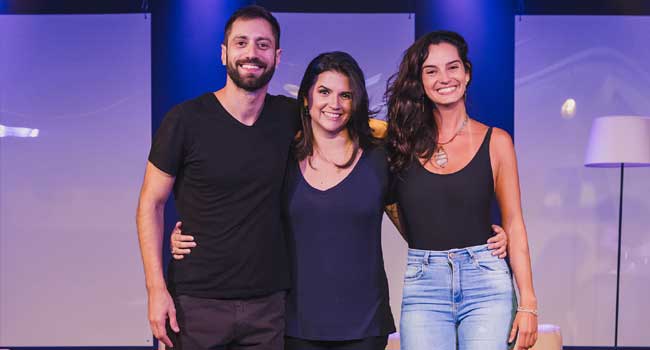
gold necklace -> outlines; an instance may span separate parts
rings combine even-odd
[[[458,129],[452,137],[448,141],[444,142],[438,142],[436,148],[432,158],[434,162],[438,167],[443,168],[448,164],[448,155],[443,146],[448,144],[452,142],[459,134],[467,124],[469,119],[467,115]]]
[[[339,170],[338,167],[338,163],[335,162],[329,159],[324,153],[319,150],[319,148],[314,146],[313,149],[320,159],[325,161],[325,163],[333,165]],[[353,143],[350,141],[346,143],[344,152],[346,156],[351,153],[351,151],[353,148]],[[308,163],[312,168],[316,170],[316,168],[312,166],[311,161],[311,160],[315,158],[313,155],[309,157],[310,159]]]

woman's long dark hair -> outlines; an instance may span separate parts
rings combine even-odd
[[[430,45],[436,45],[444,42],[453,45],[457,49],[466,71],[471,75],[471,63],[468,58],[468,46],[464,38],[458,33],[447,31],[433,31],[421,37],[405,51],[398,72],[389,79],[385,96],[387,102],[388,118],[388,129],[386,141],[386,145],[391,171],[399,173],[419,158],[429,159],[432,155],[436,148],[438,139],[438,127],[433,116],[434,105],[426,95],[422,83],[422,67],[428,55]]]
[[[296,159],[300,161],[313,155],[314,139],[309,110],[305,103],[308,98],[309,91],[315,83],[319,75],[324,72],[331,71],[337,72],[348,77],[352,95],[352,107],[351,116],[346,126],[354,147],[351,157],[343,165],[335,164],[340,168],[350,167],[354,162],[360,149],[366,149],[377,142],[368,123],[368,119],[373,112],[369,111],[369,100],[365,84],[364,74],[352,56],[344,52],[337,51],[333,52],[322,53],[312,60],[307,67],[300,85],[297,98],[300,106],[300,113],[302,125],[302,132],[297,138],[293,148]]]

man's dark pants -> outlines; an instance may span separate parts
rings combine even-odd
[[[244,299],[208,299],[198,298],[182,295],[175,297],[175,302],[180,333],[175,333],[167,326],[167,332],[176,350],[284,350],[284,337],[285,321],[284,317],[286,292],[282,291],[267,296]]]

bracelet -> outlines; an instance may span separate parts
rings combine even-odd
[[[524,312],[532,314],[537,317],[538,315],[538,310],[536,309],[530,309],[521,307],[517,307],[517,312]]]

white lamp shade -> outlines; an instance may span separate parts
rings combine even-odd
[[[594,119],[592,127],[585,162],[585,166],[592,167],[620,167],[622,163],[626,167],[650,166],[650,117],[632,116],[607,116]]]

